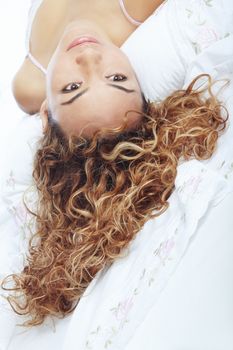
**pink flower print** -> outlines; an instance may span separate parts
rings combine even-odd
[[[160,259],[164,266],[167,259],[168,259],[170,254],[172,250],[175,245],[175,242],[173,238],[171,238],[161,243],[158,249],[155,250],[154,254],[160,258]]]
[[[133,305],[133,297],[129,298],[127,298],[121,302],[119,303],[117,307],[111,309],[112,312],[113,310],[113,313],[117,321],[119,321],[121,325],[120,328],[124,325],[125,322],[127,322],[127,316],[129,313]]]
[[[175,244],[175,243],[172,238],[171,240],[167,240],[162,246],[161,250],[160,251],[160,257],[164,260],[166,260],[170,254],[171,251]]]
[[[218,36],[217,34],[212,28],[208,27],[202,27],[198,34],[197,35],[197,41],[199,48],[200,51],[208,47],[212,44],[218,40]]]
[[[178,192],[181,193],[186,193],[186,195],[190,196],[190,197],[198,193],[199,187],[203,180],[203,177],[200,175],[199,175],[196,177],[192,176],[187,180],[183,183],[183,185],[177,188]]]

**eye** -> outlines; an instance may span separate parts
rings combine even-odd
[[[127,80],[127,77],[125,75],[121,74],[115,74],[113,75],[105,77],[113,81],[123,81]]]
[[[71,83],[65,86],[62,90],[63,93],[68,93],[73,91],[79,89],[82,83],[72,82],[74,83]]]

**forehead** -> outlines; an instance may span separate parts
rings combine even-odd
[[[135,111],[141,112],[142,108],[142,98],[140,89],[135,87],[135,91],[130,93],[126,92],[105,84],[101,84],[98,88],[92,86],[81,96],[72,103],[67,105],[61,105],[61,100],[58,99],[52,107],[52,112],[54,117],[59,123],[63,130],[69,133],[72,132],[79,133],[84,127],[86,131],[103,127],[119,127],[123,120],[127,112],[127,119],[129,123],[133,122],[139,118],[139,114]],[[70,97],[66,96],[62,96],[62,100],[68,100]],[[76,93],[73,93],[71,97]]]

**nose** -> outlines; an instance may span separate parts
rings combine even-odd
[[[76,55],[75,60],[77,64],[84,66],[88,66],[95,65],[100,63],[102,59],[102,56],[100,52],[94,48],[93,48],[90,46],[85,46],[87,47],[83,47],[83,51]]]

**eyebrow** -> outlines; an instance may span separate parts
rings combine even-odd
[[[106,85],[114,87],[120,90],[122,90],[128,93],[131,93],[136,91],[132,89],[128,89],[120,85],[112,84],[108,84]]]
[[[80,97],[84,94],[90,89],[88,88],[86,89],[81,92],[80,92],[74,96],[69,100],[65,102],[61,103],[61,105],[67,105],[73,103],[76,99]],[[131,93],[136,91],[132,89],[128,89],[120,85],[112,84],[107,84],[107,85],[123,91],[127,93]]]
[[[76,99],[80,97],[84,94],[90,89],[88,88],[86,89],[81,92],[80,92],[74,96],[69,100],[65,102],[61,103],[61,105],[67,105],[73,103]]]

